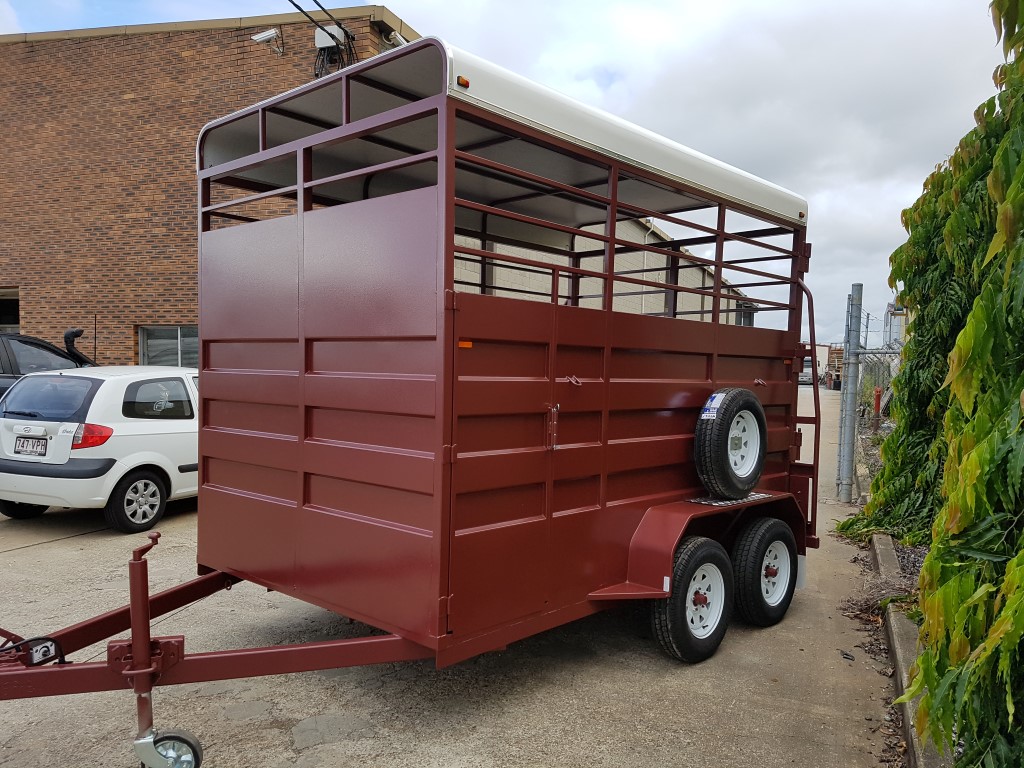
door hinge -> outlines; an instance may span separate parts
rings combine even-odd
[[[456,300],[457,292],[450,289],[445,289],[444,294],[444,306],[445,310],[457,310],[457,302]]]
[[[456,445],[447,445],[443,445],[442,456],[442,460],[443,464],[455,464],[457,456]]]

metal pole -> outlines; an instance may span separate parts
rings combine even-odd
[[[843,463],[843,451],[845,444],[844,436],[845,432],[845,411],[842,406],[842,397],[839,417],[838,446],[835,481],[835,491],[837,499],[840,493],[841,475]],[[850,321],[850,309],[852,300],[852,296],[848,293],[844,332],[843,346],[844,356],[844,360],[848,359],[849,349]],[[833,376],[838,374],[838,370],[833,372]]]
[[[845,416],[845,428],[840,453],[842,457],[842,464],[840,468],[840,484],[839,501],[844,502],[851,502],[853,481],[855,468],[856,414],[859,380],[860,334],[862,298],[863,284],[853,284],[851,295],[849,341],[849,350],[848,357],[844,357],[842,380],[842,405]]]

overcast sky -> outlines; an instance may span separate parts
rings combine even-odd
[[[818,341],[841,341],[849,285],[864,283],[864,310],[872,315],[870,347],[881,342],[881,315],[893,295],[887,285],[889,253],[905,239],[899,215],[920,193],[922,181],[972,126],[974,107],[994,93],[991,72],[1001,60],[986,0],[639,0],[630,3],[598,0],[393,0],[383,3],[422,35],[435,35],[519,73],[797,192],[809,200],[809,238],[814,245],[809,283],[816,300]],[[0,0],[0,33],[231,17],[294,11],[288,0],[107,0]]]

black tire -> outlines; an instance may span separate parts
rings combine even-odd
[[[652,632],[667,655],[675,659],[691,663],[704,661],[715,653],[725,635],[731,616],[734,597],[733,570],[727,552],[718,542],[704,537],[687,537],[679,544],[674,561],[670,597],[651,601],[651,619]],[[699,604],[697,599],[706,599],[706,603]],[[713,570],[717,570],[717,580]]]
[[[125,533],[134,533],[148,530],[157,524],[162,517],[166,508],[167,492],[165,483],[161,477],[148,470],[138,470],[127,474],[116,486],[107,503],[104,512],[105,520],[110,527]]]
[[[46,505],[39,505],[13,502],[9,501],[0,501],[0,514],[13,519],[23,520],[37,517],[43,514],[49,507]]]
[[[746,497],[758,484],[763,470],[766,446],[766,422],[763,408],[752,391],[741,388],[726,388],[717,391],[708,399],[698,420],[695,432],[695,462],[699,478],[709,493],[717,497],[736,500]]]
[[[201,744],[196,737],[186,731],[174,730],[160,731],[154,741],[154,747],[163,756],[174,761],[175,768],[200,768],[203,760],[203,752]]]
[[[798,573],[797,547],[792,530],[785,522],[773,518],[761,518],[750,523],[739,536],[733,549],[733,562],[736,590],[736,606],[739,616],[747,623],[763,627],[772,626],[783,619],[791,603],[796,585]]]

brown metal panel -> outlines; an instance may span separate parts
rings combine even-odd
[[[434,491],[433,467],[435,458],[432,454],[402,452],[390,447],[346,445],[319,441],[307,441],[303,448],[303,470],[309,474],[329,476],[352,480],[359,480],[386,488],[394,488],[432,495]]]
[[[244,431],[257,431],[252,428],[258,425],[258,432],[263,434],[297,438],[297,423],[298,409],[292,405],[245,403],[229,400],[216,400],[207,398],[205,405],[205,426],[209,429]]]
[[[274,371],[298,373],[301,363],[300,350],[293,340],[278,341],[256,340],[234,341],[224,341],[208,340],[206,346],[205,370],[247,371]]]
[[[345,513],[333,513],[307,507],[297,511],[296,545],[298,554],[294,567],[295,589],[317,602],[330,606],[342,614],[369,618],[379,625],[399,627],[412,637],[422,638],[431,635],[437,606],[435,539],[426,527],[436,525],[436,514],[433,508],[420,521],[420,527],[399,526],[379,518],[376,510],[372,517],[358,517]]]
[[[304,250],[303,330],[306,338],[357,337],[420,337],[436,335],[438,292],[436,269],[438,254],[437,198],[435,188],[425,188],[305,213]]]
[[[280,218],[206,232],[201,235],[202,256],[198,275],[202,286],[200,297],[203,339],[296,339],[298,335],[297,306],[297,264],[298,260],[297,219],[294,215]]]
[[[701,408],[712,392],[712,387],[706,384],[695,385],[683,382],[646,380],[642,381],[632,381],[612,380],[609,385],[610,406],[613,410],[626,409],[643,409],[647,410],[689,408],[696,409]]]
[[[622,313],[616,313],[609,327],[610,343],[613,348],[659,350],[678,352],[688,354],[710,354],[716,347],[716,334],[721,327],[706,323],[682,319],[664,318]]]
[[[301,469],[298,441],[294,438],[270,435],[251,430],[241,431],[227,431],[203,426],[200,432],[201,457],[216,457],[259,466],[274,467],[287,470],[296,471]],[[243,487],[238,490],[247,490]]]
[[[545,498],[545,484],[540,482],[534,484],[515,486],[504,486],[494,489],[461,493],[453,522],[454,529],[460,534],[471,534],[486,529],[491,529],[517,522],[541,521],[544,517],[538,513],[544,508]]]
[[[360,410],[384,413],[392,413],[419,416],[433,416],[435,407],[435,383],[432,377],[413,377],[401,378],[385,375],[308,375],[304,377],[306,405],[340,408],[356,411]]]
[[[436,424],[433,419],[406,413],[397,414],[347,409],[312,407],[306,405],[307,439],[340,443],[353,443],[371,446],[387,446],[404,451],[416,452],[433,457],[436,435]]]
[[[432,495],[395,488],[388,488],[363,482],[316,474],[307,476],[306,505],[337,513],[344,513],[353,518],[365,518],[408,528],[414,532],[429,534],[429,529],[423,527],[425,522],[431,519],[434,500]]]
[[[678,466],[688,461],[692,461],[693,440],[691,436],[669,436],[622,442],[613,442],[608,445],[608,472],[622,472],[628,470],[669,465]]]
[[[456,462],[452,486],[454,493],[459,494],[527,484],[544,483],[547,473],[549,459],[547,449],[542,446],[527,449],[502,451],[498,450],[467,455],[459,454]],[[510,500],[510,506],[515,504]],[[458,504],[456,503],[456,517]]]
[[[549,585],[548,564],[548,519],[542,518],[455,533],[452,551],[452,573],[449,627],[456,635],[463,635],[510,622],[543,610],[546,605]]]
[[[421,339],[407,338],[379,338],[309,339],[308,373],[346,372],[350,374],[359,373],[417,375],[433,376],[436,371],[436,359],[437,351],[434,336]]]
[[[205,399],[230,401],[244,403],[272,403],[282,405],[299,405],[298,385],[300,380],[298,374],[280,373],[268,373],[245,371],[233,371],[203,370],[201,374],[202,386],[201,396]],[[255,418],[250,421],[255,428],[260,422]],[[297,342],[291,342],[292,346],[297,348]]]
[[[295,471],[274,468],[207,456],[204,465],[205,472],[204,481],[207,486],[228,489],[245,489],[245,493],[255,495],[268,500],[294,504]]]
[[[296,522],[294,502],[284,503],[270,501],[245,492],[218,488],[204,483],[201,490],[201,513],[199,517],[198,560],[201,564],[221,562],[230,564],[229,572],[248,580],[270,587],[290,586],[293,582]]]
[[[498,378],[467,380],[460,377],[455,386],[455,396],[461,414],[472,416],[492,414],[515,414],[547,412],[552,396],[550,380],[503,380]]]

